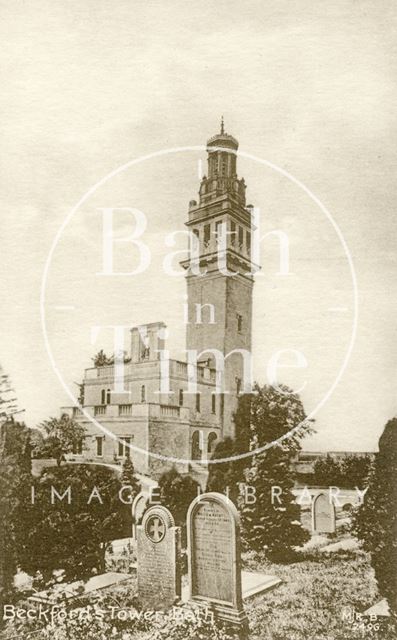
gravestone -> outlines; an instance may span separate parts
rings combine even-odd
[[[180,527],[175,527],[174,519],[168,509],[160,505],[150,507],[144,514],[141,525],[136,527],[137,539],[137,568],[138,598],[143,610],[160,610],[164,611],[176,604],[180,598],[181,592],[180,551]]]
[[[132,522],[133,520],[132,529],[132,536],[133,540],[136,540],[136,529],[138,524],[142,517],[149,499],[148,495],[142,492],[137,494],[132,503],[131,512],[132,510]]]
[[[313,500],[312,505],[312,529],[314,533],[334,533],[336,529],[335,507],[327,494],[323,493],[319,493]]]
[[[188,560],[190,599],[192,603],[211,607],[219,618],[231,624],[239,630],[248,631],[247,618],[243,608],[242,599],[239,517],[237,510],[231,501],[225,496],[219,493],[207,493],[199,496],[193,500],[189,508],[187,516],[188,550]]]

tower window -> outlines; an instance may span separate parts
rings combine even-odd
[[[196,412],[200,413],[200,393],[196,393]]]
[[[240,225],[239,228],[239,232],[238,241],[241,249],[242,245],[243,247],[244,234],[244,230]]]
[[[183,389],[179,389],[179,406],[183,406],[183,399],[184,401],[183,393]]]
[[[142,403],[146,402],[146,392],[145,385],[142,385],[141,388],[141,403]]]
[[[241,391],[241,378],[236,378],[236,389],[237,395],[239,395]]]
[[[106,402],[106,393],[105,389],[102,389],[101,394],[101,403],[103,406]]]
[[[111,400],[111,393],[110,389],[107,389],[106,396],[106,404],[110,404]]]
[[[242,331],[243,323],[243,319],[241,314],[237,314],[237,329],[240,334]]]
[[[218,243],[219,243],[223,233],[224,228],[222,225],[225,223],[221,220],[216,222],[216,227],[215,225],[216,231],[216,238]]]
[[[233,247],[235,245],[236,237],[236,223],[233,221],[231,221],[230,229],[231,233],[230,235],[231,239],[231,243]]]
[[[247,230],[246,235],[246,241],[247,251],[250,252],[251,248],[251,232]]]
[[[210,239],[210,233],[211,231],[210,224],[205,224],[204,227],[204,245],[207,246],[209,245]]]
[[[214,392],[212,395],[212,413],[215,414],[216,412],[216,396]]]
[[[227,157],[224,153],[222,156],[221,167],[221,174],[222,176],[226,176],[227,174]]]
[[[96,436],[96,455],[98,456],[102,456],[103,454],[103,438],[102,436],[98,436],[97,438]]]

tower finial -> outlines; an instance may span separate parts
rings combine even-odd
[[[224,134],[224,118],[222,114],[221,119],[221,129],[220,133],[223,134]]]

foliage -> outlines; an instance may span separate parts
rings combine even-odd
[[[369,561],[368,555],[359,549],[341,553],[299,552],[299,561],[287,565],[268,563],[263,553],[259,554],[250,553],[245,555],[245,567],[250,570],[278,576],[283,582],[277,588],[267,591],[263,598],[251,598],[244,604],[250,623],[250,640],[355,640],[393,640],[397,637],[395,626],[392,621],[382,619],[361,621],[353,616],[360,614],[380,598],[377,592],[376,582]]]
[[[334,486],[350,488],[356,487],[361,488],[365,488],[372,461],[371,457],[367,454],[358,456],[352,455],[339,459],[328,454],[326,456],[316,460],[314,467],[313,484],[321,486]]]
[[[348,456],[342,460],[342,474],[344,485],[341,486],[364,488],[367,484],[368,479],[372,466],[372,456],[368,454],[358,456],[354,455]]]
[[[372,471],[369,477],[369,488],[365,496],[364,502],[357,511],[354,518],[353,529],[363,544],[364,549],[371,554],[371,562],[374,569],[380,592],[387,600],[391,611],[397,617],[397,512],[396,508],[397,496],[397,417],[387,423],[379,441],[379,451],[376,455]]]
[[[129,535],[131,524],[130,507],[119,500],[120,480],[112,470],[102,466],[69,464],[59,467],[53,467],[43,470],[41,477],[34,481],[34,504],[31,503],[29,486],[26,492],[25,501],[24,520],[21,524],[29,531],[20,562],[21,569],[32,575],[40,571],[46,584],[50,583],[54,571],[63,569],[66,580],[86,578],[92,570],[103,571],[105,566],[105,552],[111,540]],[[65,495],[61,501],[53,492],[52,486],[60,496]],[[64,495],[69,487],[69,494]]]
[[[269,385],[261,386],[255,382],[253,393],[241,397],[234,417],[236,437],[239,443],[239,448],[241,452],[262,448],[267,444],[283,438],[283,446],[292,452],[300,451],[301,447],[301,440],[314,431],[311,422],[307,420],[303,405],[298,395],[294,393],[285,385],[279,385],[279,389]]]
[[[191,616],[184,619],[176,620],[171,618],[163,625],[147,635],[147,640],[232,640],[236,636],[230,634],[218,620],[214,619],[212,620],[210,616],[200,615],[200,611],[196,610]]]
[[[306,416],[300,397],[283,384],[277,389],[269,385],[261,386],[255,382],[252,394],[245,394],[240,396],[237,409],[234,417],[235,439],[227,438],[222,442],[218,443],[213,453],[212,460],[226,458],[234,456],[235,460],[224,463],[220,462],[210,465],[207,486],[207,490],[215,490],[224,492],[228,486],[231,499],[236,501],[238,493],[238,483],[244,481],[244,470],[252,464],[249,456],[241,456],[262,447],[276,440],[296,428],[294,432],[283,440],[283,447],[288,449],[292,453],[298,451],[301,447],[300,442],[306,436],[312,433],[313,429],[310,422],[306,420]]]
[[[66,590],[59,585],[54,589],[50,604],[57,607],[55,611],[54,625],[47,624],[43,621],[22,619],[9,622],[3,635],[4,640],[19,637],[26,638],[31,633],[34,640],[107,640],[112,637],[116,640],[164,640],[232,640],[232,636],[228,635],[209,613],[200,609],[176,608],[166,612],[143,611],[139,609],[133,585],[129,582],[127,586],[115,587],[110,590],[95,592],[88,597],[83,595],[71,604],[65,601]],[[76,596],[81,592],[81,585],[76,585],[73,591]],[[70,594],[70,589],[66,591]]]
[[[218,444],[213,455],[214,460],[235,456],[234,460],[226,462],[217,462],[210,465],[207,490],[225,492],[229,486],[229,496],[241,509],[243,542],[247,548],[258,549],[267,548],[269,554],[274,555],[279,552],[286,559],[291,556],[292,547],[303,544],[308,537],[300,522],[300,507],[294,504],[294,498],[291,490],[294,484],[291,458],[301,447],[301,439],[314,431],[307,418],[300,398],[284,386],[280,387],[281,391],[270,386],[260,387],[256,382],[253,394],[241,396],[234,418],[235,424],[235,439],[228,438]],[[271,492],[274,485],[281,487],[283,491],[283,505],[271,504]],[[278,440],[287,434],[280,445],[272,446],[256,456],[254,451]],[[248,484],[256,491],[254,503],[252,489],[246,490],[244,498],[239,497],[243,484]],[[251,457],[239,457],[249,451],[253,451]],[[299,426],[295,432],[289,433]]]
[[[27,532],[26,528],[21,527],[21,519],[24,507],[25,488],[31,483],[31,466],[29,430],[22,424],[15,422],[13,418],[8,418],[0,427],[0,482],[1,486],[0,501],[0,606],[12,592],[13,584],[13,577],[17,569],[19,557],[18,556],[19,550],[24,543]]]
[[[101,367],[113,364],[113,358],[107,356],[104,352],[102,348],[98,353],[96,353],[92,360],[95,367]]]
[[[335,640],[396,640],[396,630],[393,621],[381,619],[363,622],[354,620],[353,614],[362,612],[378,598],[376,582],[366,554],[363,550],[329,554],[301,552],[299,561],[288,565],[268,563],[263,554],[244,554],[245,567],[253,571],[277,576],[283,581],[277,588],[267,591],[264,597],[251,598],[244,603],[250,626],[249,640],[309,640],[331,638]],[[230,640],[225,631],[208,619],[193,621],[175,619],[173,610],[163,616],[147,618],[139,615],[134,596],[134,578],[129,583],[91,594],[88,600],[92,614],[91,618],[83,616],[75,621],[59,621],[53,626],[24,619],[9,621],[3,639],[30,638],[34,640],[157,640]],[[117,607],[132,614],[133,620],[110,619],[110,607]],[[82,599],[78,606],[85,607],[88,601]],[[29,631],[42,630],[30,636]],[[101,611],[106,611],[105,616],[101,618]],[[187,609],[178,607],[177,612]]]
[[[16,399],[14,396],[14,390],[11,386],[8,375],[4,373],[4,372],[0,365],[0,423],[4,420],[9,418],[17,413],[19,413],[17,408]]]
[[[273,447],[256,457],[247,478],[250,489],[246,499],[241,505],[242,540],[245,547],[257,551],[265,550],[269,558],[289,561],[294,555],[294,547],[304,544],[310,537],[300,522],[300,506],[296,503],[292,490],[294,482],[290,469],[290,454],[287,450],[280,447]],[[275,486],[280,494],[277,498],[273,493]]]
[[[163,473],[159,479],[160,497],[161,503],[170,510],[174,518],[176,526],[185,526],[187,511],[191,502],[198,494],[199,483],[194,480],[190,475],[181,475],[174,466],[169,470]]]
[[[111,365],[115,364],[116,356],[117,355],[107,356],[104,352],[102,348],[92,359],[95,367],[102,367]],[[127,363],[131,361],[131,358],[127,356],[127,352],[123,351],[125,352],[120,352],[120,360],[123,360],[124,363]]]
[[[207,481],[206,491],[212,491],[227,494],[230,499],[237,505],[239,493],[239,484],[244,478],[243,473],[244,467],[247,463],[246,459],[237,458],[223,463],[223,459],[237,456],[240,452],[239,442],[227,436],[225,439],[217,443],[211,459],[218,462],[209,464],[209,471]]]
[[[123,499],[132,503],[132,502],[136,496],[140,491],[140,484],[136,477],[133,463],[128,452],[122,466],[121,481],[123,486],[127,486],[130,488],[127,496],[127,491],[123,491]]]
[[[42,458],[55,458],[59,467],[65,458],[65,454],[74,452],[75,447],[79,447],[84,440],[85,432],[85,428],[67,415],[67,414],[63,414],[60,418],[51,418],[41,423],[40,427],[44,435],[42,444],[37,447],[34,452],[35,457]]]

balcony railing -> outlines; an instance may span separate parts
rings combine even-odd
[[[76,407],[63,407],[61,411],[71,417],[76,416],[76,418],[86,420],[88,415],[96,417],[104,417],[110,421],[120,418],[129,419],[127,418],[158,419],[178,419],[188,420],[190,413],[189,407],[181,407],[174,405],[162,405],[155,403],[130,403],[126,404],[114,404],[87,406],[84,407],[84,413]]]
[[[160,405],[160,415],[170,417],[179,417],[180,415],[180,407],[178,406],[164,405]]]
[[[119,407],[119,416],[127,416],[132,414],[132,404],[120,404]]]

